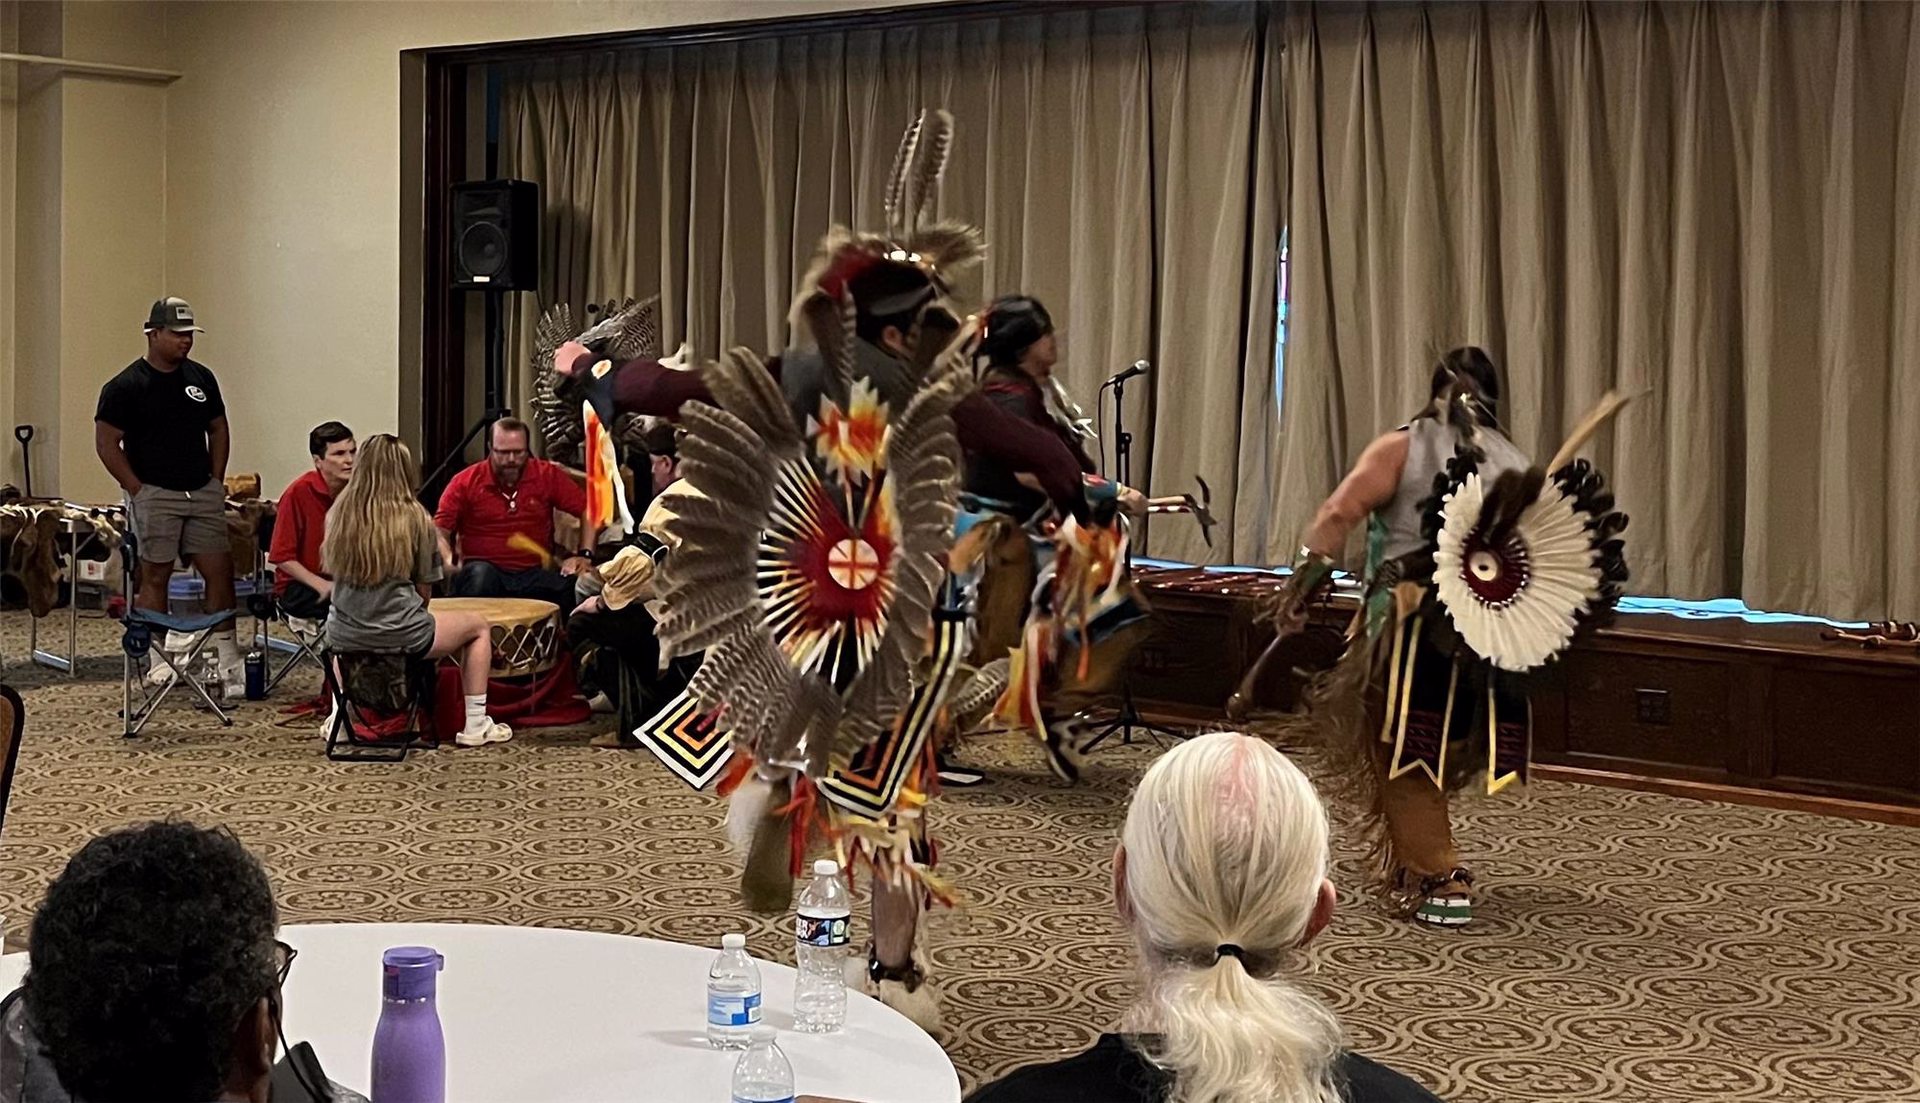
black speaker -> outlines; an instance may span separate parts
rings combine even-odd
[[[535,290],[537,286],[540,209],[538,184],[517,180],[459,182],[452,187],[451,218],[452,286],[459,289]]]

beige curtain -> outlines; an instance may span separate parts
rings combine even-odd
[[[547,304],[660,294],[667,346],[686,339],[701,358],[733,345],[778,349],[794,281],[830,223],[879,224],[881,188],[900,132],[920,106],[947,106],[959,126],[942,209],[985,228],[990,260],[961,295],[972,304],[1014,289],[1039,295],[1061,325],[1064,379],[1091,412],[1098,385],[1121,366],[1149,357],[1158,370],[1127,391],[1136,483],[1163,494],[1185,491],[1197,474],[1211,483],[1222,525],[1211,558],[1259,554],[1272,502],[1264,484],[1237,510],[1243,478],[1264,479],[1275,433],[1272,342],[1275,256],[1284,188],[1278,54],[1266,49],[1266,9],[1251,3],[1082,10],[590,55],[513,67],[504,74],[500,173],[541,184],[545,205],[540,301],[525,303],[512,334],[513,362],[526,365],[532,319]],[[1167,518],[1153,535],[1154,552],[1205,560],[1210,555],[1190,521]],[[516,401],[526,395],[531,373],[523,366]]]
[[[1280,477],[1267,547],[1279,550],[1366,442],[1422,404],[1429,365],[1447,346],[1483,343],[1507,369],[1506,417],[1518,441],[1541,456],[1607,387],[1647,392],[1594,448],[1629,513],[1634,592],[1694,597],[1736,595],[1757,606],[1851,616],[1920,618],[1920,44],[1920,21],[1908,4],[1298,5],[1284,16],[1282,69],[1289,128],[1292,285],[1283,434],[1268,453]]]

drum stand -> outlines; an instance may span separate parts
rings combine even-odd
[[[1185,733],[1145,720],[1137,709],[1130,685],[1131,657],[1128,671],[1123,672],[1121,702],[1118,711],[1108,723],[1077,749],[1083,754],[1091,753],[1116,732],[1120,732],[1122,745],[1131,745],[1135,731],[1145,732],[1158,745],[1165,746],[1162,738],[1185,739]],[[1125,372],[1108,381],[1114,392],[1115,481],[1122,486],[1131,486],[1131,457],[1132,435],[1124,426],[1124,408]],[[1133,541],[1128,539],[1125,566],[1130,574],[1133,555]]]

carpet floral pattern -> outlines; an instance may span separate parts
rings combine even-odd
[[[1336,830],[1340,915],[1304,961],[1306,981],[1338,1009],[1356,1048],[1405,1071],[1455,1103],[1920,1100],[1920,830],[1575,785],[1542,784],[1459,805],[1459,841],[1483,880],[1475,924],[1461,932],[1424,932],[1390,920],[1364,892],[1352,833]],[[1,675],[27,699],[27,732],[0,848],[0,908],[14,950],[49,879],[78,845],[108,825],[170,815],[228,824],[266,860],[287,921],[460,921],[565,926],[713,944],[724,930],[746,929],[755,954],[791,962],[789,926],[739,909],[718,799],[691,791],[646,756],[588,748],[592,727],[523,732],[508,746],[420,754],[399,766],[325,761],[312,719],[283,717],[279,708],[317,684],[307,672],[290,677],[274,702],[242,706],[233,729],[172,701],[137,741],[118,736],[119,686],[111,626],[86,622],[78,679],[24,664],[26,614],[0,613]],[[943,1040],[968,1088],[1015,1066],[1077,1049],[1116,1024],[1133,988],[1125,938],[1110,906],[1110,858],[1129,787],[1158,751],[1151,741],[1103,746],[1078,789],[1057,788],[1028,741],[1000,734],[977,739],[962,756],[992,771],[992,785],[943,794],[935,813],[945,863],[968,895],[963,909],[935,914],[928,943],[948,1025]]]

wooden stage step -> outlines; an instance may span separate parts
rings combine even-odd
[[[1815,624],[1757,624],[1735,619],[1694,619],[1654,613],[1623,614],[1579,643],[1560,666],[1543,676],[1536,696],[1533,759],[1539,777],[1631,786],[1706,799],[1742,801],[1850,817],[1920,824],[1920,657],[1909,651],[1869,651],[1854,644],[1822,640]],[[1136,654],[1131,685],[1142,712],[1186,723],[1224,723],[1224,705],[1243,672],[1273,637],[1253,620],[1259,599],[1279,582],[1271,572],[1228,573],[1142,567],[1136,572],[1154,609],[1153,631]],[[1260,704],[1286,709],[1294,704],[1299,680],[1292,671],[1319,669],[1337,658],[1355,599],[1337,595],[1272,665],[1257,694]]]

